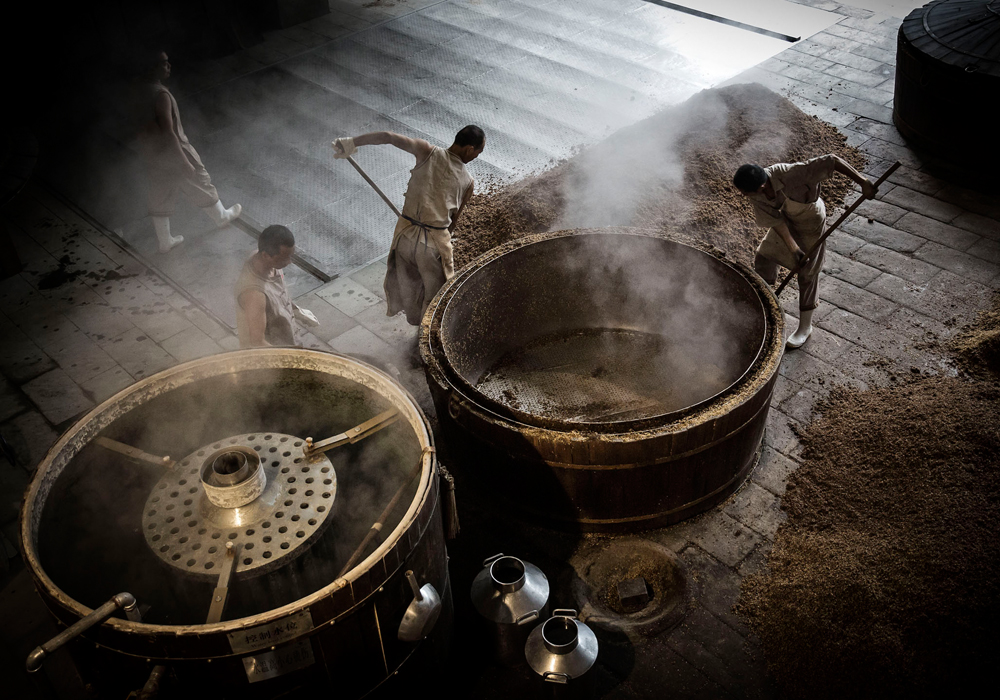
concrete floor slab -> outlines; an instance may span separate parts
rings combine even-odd
[[[695,593],[695,600],[715,617],[745,638],[749,635],[749,629],[743,620],[736,615],[732,608],[734,601],[738,598],[742,579],[731,569],[700,547],[691,545],[680,552],[680,561],[685,566],[689,580],[712,581],[712,586],[697,586]],[[723,520],[729,523],[736,523],[730,516],[723,516]]]
[[[942,322],[961,324],[971,322],[977,314],[970,310],[986,308],[989,303],[993,292],[991,288],[970,280],[962,278],[947,270],[943,270],[927,283],[920,285],[915,285],[889,273],[885,273],[868,286],[867,290]]]
[[[72,285],[65,293],[70,295],[73,300],[73,306],[66,311],[67,317],[72,319],[73,324],[92,338],[109,337],[117,335],[134,326],[120,311],[111,307],[100,295],[87,285],[77,282]]]
[[[109,398],[119,391],[131,385],[135,380],[122,368],[116,364],[113,367],[97,375],[86,381],[80,383],[81,388],[88,397],[98,404]]]
[[[735,567],[757,546],[761,538],[759,534],[751,530],[731,516],[714,513],[707,516],[699,516],[692,521],[688,530],[688,540],[729,567]]]
[[[47,352],[75,382],[82,383],[114,367],[115,363],[113,359],[99,347],[97,343],[75,327],[72,332],[60,340],[59,344],[48,347]]]
[[[58,437],[52,426],[41,413],[35,410],[30,410],[20,414],[4,423],[0,427],[6,440],[13,450],[20,467],[32,471]]]
[[[325,300],[332,306],[347,316],[354,317],[364,310],[381,304],[382,300],[376,295],[360,284],[349,278],[340,278],[325,285],[316,291],[317,296]]]
[[[405,314],[399,313],[392,317],[386,316],[386,307],[380,303],[362,311],[354,317],[359,323],[393,347],[404,349],[416,349],[417,344],[418,326],[412,326],[406,321]]]
[[[853,258],[875,269],[882,271],[891,271],[907,280],[918,284],[928,281],[938,272],[940,268],[928,263],[921,262],[898,252],[872,244],[866,244],[852,255]]]
[[[995,261],[990,261],[974,255],[969,253],[974,252],[971,247],[968,254],[934,242],[929,242],[914,253],[916,257],[939,268],[946,269],[964,278],[985,284],[989,284],[1000,274],[1000,270]],[[905,277],[904,271],[897,271],[899,275]]]
[[[23,495],[30,480],[28,471],[2,460],[0,464],[0,523],[5,524],[16,520],[19,516],[22,504]],[[6,551],[4,542],[0,542],[0,572],[4,572],[7,559],[16,555],[16,551],[12,552]]]
[[[926,241],[918,236],[909,235],[875,220],[869,220],[862,216],[851,216],[842,226],[843,230],[855,236],[871,243],[903,253],[912,253],[923,245]]]
[[[17,387],[4,377],[0,376],[0,422],[4,421],[12,417],[21,413],[28,408],[28,403]]]
[[[788,477],[798,467],[798,463],[769,446],[764,446],[759,462],[752,477],[752,481],[777,496],[782,496],[785,491]]]
[[[385,299],[384,284],[387,268],[385,261],[380,259],[350,274],[350,278],[359,283],[376,295],[383,299]]]
[[[481,123],[491,135],[484,161],[488,168],[508,175],[533,171],[583,145],[728,77],[782,50],[788,43],[639,1],[624,3],[491,2],[471,4],[455,0],[387,14],[381,24],[334,39],[301,27],[282,31],[280,35],[299,43],[303,50],[273,65],[254,70],[213,89],[182,96],[180,106],[186,125],[225,199],[238,198],[255,222],[297,224],[300,251],[329,275],[344,274],[386,253],[385,215],[366,204],[375,198],[354,175],[325,158],[328,141],[338,135],[359,133],[387,117],[444,143],[460,124]],[[767,0],[770,24],[795,26],[798,33],[812,33],[835,21],[836,15],[778,0]],[[385,182],[391,197],[400,202],[406,172],[396,160]],[[347,232],[331,204],[356,195],[359,201],[342,207],[355,230]],[[172,253],[177,259],[195,259],[190,246]],[[351,10],[375,18],[378,7]],[[732,3],[724,12],[744,12]]]
[[[780,507],[780,499],[769,491],[751,481],[745,487],[735,494],[723,508],[724,511],[745,525],[766,538],[772,540],[779,526],[785,521],[787,517]],[[807,401],[812,402],[812,397],[808,397]]]
[[[875,279],[880,274],[879,270],[857,261],[851,257],[844,257],[835,252],[831,251],[824,256],[823,272],[856,286],[863,287]]]
[[[101,341],[102,348],[115,359],[118,364],[135,379],[151,375],[176,363],[175,359],[147,336],[137,329],[122,334],[116,338],[112,338]]]
[[[808,424],[813,419],[813,408],[819,396],[819,395],[807,388],[803,387],[798,389],[795,393],[779,404],[782,411],[791,417],[803,424]],[[766,535],[769,533],[758,529],[757,531]]]
[[[202,331],[192,325],[161,342],[160,346],[180,362],[184,362],[218,353],[222,351],[221,347]]]
[[[896,228],[958,250],[968,250],[980,238],[976,234],[915,212],[909,212],[901,217],[895,224]]]
[[[951,222],[953,225],[992,240],[1000,240],[1000,220],[984,216],[970,212],[964,212],[957,217]]]
[[[94,405],[93,401],[84,395],[80,388],[63,369],[54,369],[22,385],[22,389],[42,414],[54,425],[59,425]]]
[[[995,266],[1000,264],[1000,241],[985,239],[981,239],[967,250],[969,254],[981,259],[991,262]]]
[[[19,383],[23,383],[48,371],[55,368],[55,362],[36,344],[11,323],[0,331],[0,371],[11,380]]]
[[[353,356],[376,365],[384,369],[389,362],[401,369],[405,366],[405,351],[391,346],[368,329],[358,325],[332,339],[328,345],[336,352]]]

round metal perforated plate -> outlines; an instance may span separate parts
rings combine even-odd
[[[144,508],[142,523],[147,544],[165,562],[188,573],[213,578],[219,575],[225,562],[227,541],[242,546],[235,574],[256,575],[281,567],[305,551],[319,535],[328,521],[336,495],[336,475],[330,460],[323,454],[307,457],[304,453],[305,441],[295,436],[275,433],[253,433],[228,438],[206,446],[176,463],[154,486]],[[262,495],[244,507],[219,509],[208,500],[200,477],[206,458],[228,446],[245,446],[258,452],[267,481]]]

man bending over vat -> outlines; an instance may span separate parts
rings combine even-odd
[[[751,201],[757,224],[768,229],[756,252],[753,269],[769,284],[775,284],[779,265],[793,270],[823,235],[826,215],[821,193],[821,183],[837,173],[847,176],[860,186],[865,197],[872,198],[877,191],[874,185],[840,157],[829,154],[798,163],[778,163],[766,168],[753,164],[744,164],[736,171],[733,181],[736,188]],[[812,331],[811,319],[818,302],[818,279],[822,267],[825,249],[825,242],[798,273],[800,315],[798,329],[786,340],[789,348],[800,348],[808,339]]]
[[[465,166],[481,154],[485,145],[485,134],[479,126],[469,125],[458,132],[452,145],[446,149],[432,145],[425,140],[408,137],[391,132],[374,132],[351,138],[340,138],[335,141],[335,158],[346,158],[354,154],[359,146],[390,144],[413,155],[416,159],[404,197],[402,215],[397,222],[387,261],[387,273],[384,283],[389,317],[405,310],[407,322],[415,326],[419,324],[430,301],[444,283],[455,274],[451,236],[463,208],[473,193],[474,181]]]
[[[258,251],[246,261],[236,283],[235,292],[237,304],[237,328],[241,348],[268,346],[295,346],[296,319],[308,326],[318,326],[319,322],[311,312],[294,304],[289,296],[281,270],[290,264],[295,250],[294,234],[286,227],[281,225],[272,225],[263,230],[258,239]]]

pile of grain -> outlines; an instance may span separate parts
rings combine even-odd
[[[755,83],[703,91],[686,102],[622,130],[543,173],[507,185],[492,181],[480,182],[453,236],[456,265],[461,266],[494,246],[520,236],[562,228],[614,225],[628,225],[657,229],[683,242],[724,251],[732,258],[750,264],[756,244],[765,232],[755,225],[749,205],[730,185],[734,171],[743,163],[793,162],[828,153],[836,153],[860,170],[864,165],[864,155],[846,143],[836,128],[800,111],[788,100]],[[838,174],[824,186],[823,197],[829,211],[842,203],[854,184]]]
[[[992,308],[981,313],[975,322],[961,331],[950,341],[949,346],[957,355],[959,363],[965,370],[973,374],[978,374],[984,371],[995,374],[1000,374],[1000,293],[994,297]]]
[[[789,518],[779,530],[765,570],[746,579],[738,608],[760,638],[770,670],[790,696],[807,698],[962,696],[987,676],[1000,658],[994,635],[1000,616],[1000,540],[996,525],[1000,516],[1000,388],[995,383],[947,378],[924,378],[905,385],[868,391],[838,390],[820,408],[823,414],[806,429],[803,465],[790,477],[783,505]]]

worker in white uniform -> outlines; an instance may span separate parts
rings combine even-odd
[[[769,284],[775,284],[779,265],[793,270],[819,240],[824,232],[826,213],[821,195],[821,183],[839,172],[860,185],[864,196],[871,199],[878,188],[839,156],[829,154],[798,163],[781,163],[765,168],[752,164],[741,165],[732,180],[737,189],[751,201],[757,224],[768,229],[756,252],[753,269]],[[825,249],[825,242],[798,273],[800,315],[798,329],[786,340],[789,348],[799,348],[807,341],[812,331],[811,319],[818,302],[818,278],[822,267]]]
[[[166,253],[184,240],[183,236],[173,236],[170,231],[170,221],[177,193],[182,193],[196,206],[202,209],[218,228],[224,227],[239,217],[242,209],[239,203],[225,209],[199,154],[191,144],[182,125],[176,100],[162,82],[171,76],[172,67],[165,52],[157,50],[149,54],[148,84],[144,86],[146,93],[141,115],[142,127],[139,141],[146,166],[149,188],[148,192],[149,210],[161,253]]]
[[[427,141],[390,132],[374,132],[351,138],[339,138],[334,143],[335,157],[346,158],[354,154],[359,146],[388,144],[412,154],[416,159],[404,197],[402,215],[397,222],[387,261],[387,271],[384,285],[389,317],[404,310],[408,324],[418,325],[432,298],[448,279],[454,275],[454,263],[451,236],[462,210],[473,193],[474,181],[465,166],[481,154],[485,146],[485,134],[478,126],[470,125],[460,129],[449,149],[434,146]]]

